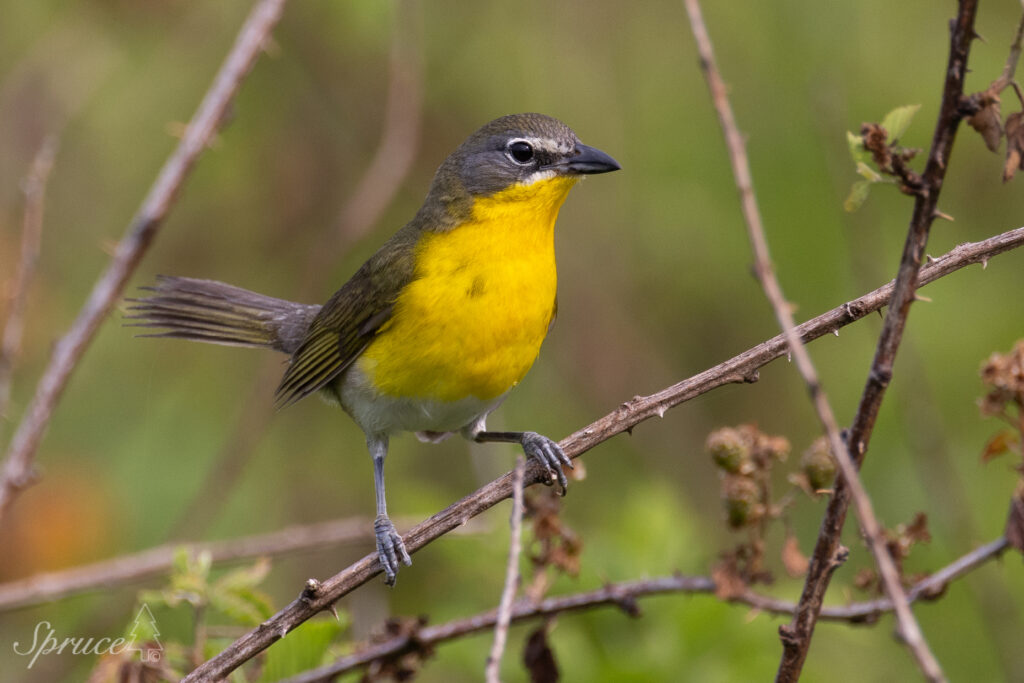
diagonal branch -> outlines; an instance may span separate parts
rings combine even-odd
[[[57,404],[75,368],[104,320],[122,293],[126,283],[142,259],[174,202],[186,178],[200,155],[223,124],[226,112],[281,15],[285,0],[259,0],[243,25],[229,54],[190,122],[181,141],[164,165],[123,238],[118,244],[112,260],[96,284],[68,333],[57,342],[49,364],[38,384],[34,395],[9,446],[0,479],[0,523],[18,491],[30,485],[35,478],[33,460]]]
[[[562,440],[560,444],[566,454],[573,458],[652,417],[661,417],[671,408],[720,386],[731,383],[756,381],[758,368],[786,354],[787,346],[783,335],[778,335],[725,362],[649,396],[638,396],[622,404],[614,411]],[[382,572],[374,552],[309,590],[258,627],[238,639],[219,654],[199,667],[183,680],[193,683],[218,681],[320,611],[327,610],[340,598]],[[460,526],[510,496],[513,489],[513,475],[510,471],[416,526],[403,537],[407,550],[413,552]],[[921,284],[926,284],[972,263],[987,263],[993,256],[1024,245],[1023,226],[977,243],[963,244],[927,264],[921,271]],[[853,301],[848,302],[798,326],[796,330],[804,344],[832,332],[886,306],[893,291],[892,282]],[[528,464],[525,481],[531,484],[547,481],[547,474],[539,464],[531,460]]]
[[[960,109],[970,45],[975,36],[974,23],[977,0],[960,0],[958,16],[952,26],[949,57],[941,106],[926,166],[922,176],[922,190],[916,194],[914,208],[896,280],[893,294],[860,403],[847,439],[848,456],[859,467],[865,455],[882,400],[892,375],[895,356],[901,341],[910,307],[919,285],[921,266],[931,225],[938,214],[937,203],[961,115]],[[781,682],[798,680],[810,645],[816,619],[832,574],[842,558],[840,539],[851,496],[852,480],[844,476],[839,479],[825,514],[810,564],[798,611],[791,623],[779,629],[784,651],[775,680]]]
[[[762,221],[756,200],[743,138],[737,126],[724,83],[719,73],[698,0],[684,0],[700,56],[701,63],[726,140],[728,151],[755,260],[755,271],[774,312],[796,365],[808,388],[809,394],[840,470],[853,498],[862,529],[876,561],[883,584],[895,607],[900,635],[928,679],[935,682],[945,680],[940,665],[926,642],[905,595],[898,570],[889,552],[870,500],[840,434],[836,419],[809,354],[796,333],[792,310],[775,275]]]
[[[631,616],[638,616],[640,611],[635,602],[638,598],[656,595],[678,593],[715,595],[716,584],[711,577],[677,575],[610,584],[594,591],[548,598],[536,604],[525,598],[512,605],[511,618],[514,623],[575,611],[581,611],[607,606],[617,606]],[[324,666],[287,679],[280,683],[327,683],[344,674],[386,658],[392,658],[414,650],[426,651],[437,645],[490,629],[497,622],[497,612],[492,611],[432,626],[423,626],[413,633],[400,635],[378,643],[374,643]],[[1009,546],[1004,536],[967,554],[912,586],[908,592],[910,600],[934,600],[942,595],[950,583],[1002,554]],[[822,620],[858,624],[875,623],[882,614],[892,611],[892,602],[887,598],[839,606],[822,608]],[[795,603],[773,599],[751,590],[727,600],[734,604],[748,606],[759,612],[792,615],[797,607]]]

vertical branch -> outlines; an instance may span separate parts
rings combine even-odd
[[[774,312],[798,369],[807,385],[811,399],[843,476],[852,494],[863,531],[877,563],[886,591],[894,605],[900,633],[926,677],[933,682],[945,680],[938,662],[930,650],[912,613],[897,569],[889,553],[869,497],[860,480],[856,468],[841,438],[836,420],[809,355],[796,332],[790,304],[785,298],[774,272],[759,210],[755,197],[744,141],[739,131],[721,78],[715,62],[712,46],[704,24],[698,0],[684,0],[701,58],[701,63],[725,136],[730,159],[755,260],[755,271]]]
[[[32,483],[34,457],[56,406],[72,373],[104,320],[122,293],[126,283],[145,254],[177,196],[185,179],[201,154],[223,123],[229,106],[281,15],[285,0],[259,0],[243,25],[229,54],[187,128],[181,141],[164,165],[123,238],[118,244],[110,264],[97,282],[69,332],[57,342],[49,364],[37,386],[35,394],[9,446],[0,479],[0,523],[18,491]]]
[[[500,683],[499,673],[501,660],[505,647],[512,616],[512,607],[519,579],[518,569],[521,553],[521,543],[524,489],[525,459],[521,454],[517,459],[513,483],[513,506],[510,518],[511,532],[509,554],[505,582],[499,605],[494,631],[494,639],[485,669],[486,683]]]
[[[937,203],[961,115],[959,109],[962,97],[970,45],[975,36],[974,28],[977,0],[960,0],[957,18],[952,25],[949,56],[940,111],[922,181],[922,187],[917,196],[891,300],[861,400],[847,439],[849,457],[859,466],[863,460],[885,391],[891,379],[893,364],[918,283],[919,273],[931,225],[937,214]],[[845,555],[840,540],[852,492],[846,477],[838,480],[823,519],[796,614],[791,623],[780,628],[783,645],[783,654],[777,674],[777,681],[794,681],[798,679],[806,658],[814,628],[833,572]]]
[[[6,419],[9,405],[13,370],[16,359],[20,352],[29,287],[34,276],[39,255],[43,224],[44,197],[50,173],[52,169],[57,147],[56,138],[51,136],[46,138],[32,161],[29,172],[23,184],[24,204],[20,256],[15,276],[11,287],[8,307],[0,341],[0,421]]]

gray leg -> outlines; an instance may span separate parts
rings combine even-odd
[[[407,566],[411,565],[411,559],[401,538],[387,514],[383,468],[388,446],[387,436],[367,436],[367,445],[373,459],[377,514],[374,524],[377,549],[381,565],[386,576],[385,582],[389,585],[394,585],[400,562]]]
[[[557,480],[562,489],[561,494],[565,495],[568,482],[563,470],[563,465],[573,469],[573,462],[565,454],[557,443],[547,437],[534,432],[500,432],[478,431],[471,434],[471,438],[477,442],[511,442],[521,444],[526,455],[539,461],[546,469],[552,482]]]

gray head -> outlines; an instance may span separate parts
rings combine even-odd
[[[539,113],[526,113],[505,116],[489,122],[474,133],[446,159],[438,170],[423,209],[437,219],[438,210],[443,207],[448,215],[453,217],[462,214],[475,198],[490,196],[517,184],[525,185],[557,176],[575,176],[608,172],[621,168],[613,158],[599,150],[581,143],[573,130],[557,119]]]

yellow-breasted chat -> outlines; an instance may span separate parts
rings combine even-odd
[[[387,583],[393,584],[401,563],[412,564],[403,542],[387,515],[383,466],[391,434],[408,431],[433,442],[457,432],[469,440],[516,442],[565,489],[567,481],[562,467],[573,465],[554,440],[533,432],[495,432],[486,430],[486,419],[531,368],[556,314],[556,266],[553,238],[554,222],[570,188],[584,175],[619,170],[619,164],[604,152],[582,144],[568,125],[542,114],[520,114],[499,118],[480,128],[440,165],[422,207],[322,306],[293,303],[211,280],[159,276],[150,296],[133,301],[131,317],[140,325],[164,330],[151,335],[238,346],[271,348],[290,355],[290,362],[275,395],[279,406],[286,406],[316,392],[339,404],[363,430],[374,465],[377,515],[374,526],[378,553]]]

